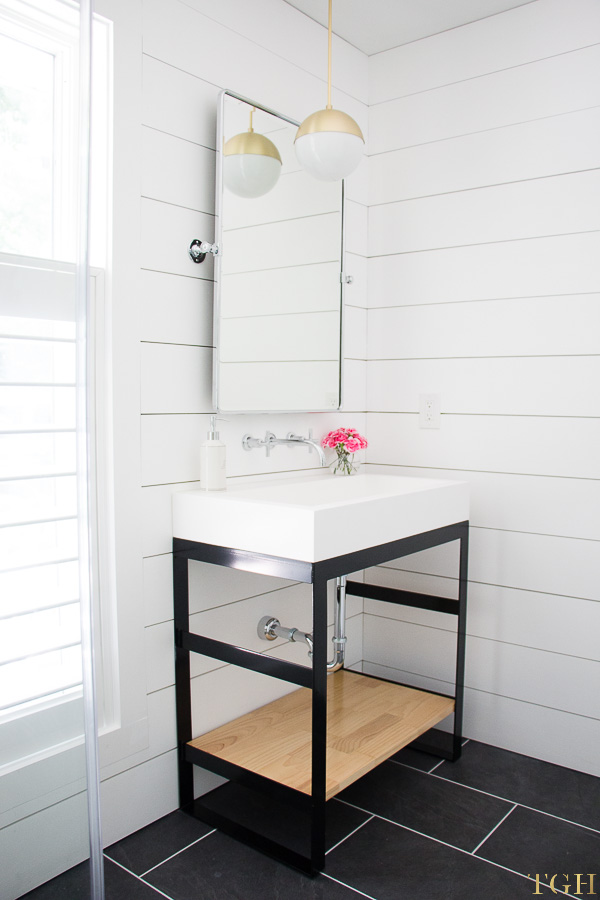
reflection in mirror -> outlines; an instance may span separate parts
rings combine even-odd
[[[220,249],[215,268],[215,335],[216,351],[214,377],[215,408],[227,412],[274,411],[317,411],[341,407],[342,261],[343,184],[316,181],[300,168],[293,149],[297,123],[225,91],[221,98],[218,147],[223,148],[217,164],[217,239]],[[280,173],[272,188],[258,196],[247,196],[261,189],[250,183],[262,161],[250,157],[263,155],[271,166],[277,155],[281,158]],[[235,166],[235,178],[230,178],[227,167]]]
[[[262,196],[273,189],[281,174],[282,160],[276,145],[264,135],[255,131],[253,118],[256,108],[252,107],[249,114],[248,130],[235,135],[225,142],[223,148],[223,184],[225,189],[237,196],[251,198]]]

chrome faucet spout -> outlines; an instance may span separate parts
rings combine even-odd
[[[326,466],[325,454],[320,444],[312,438],[310,431],[309,434],[309,438],[291,433],[290,432],[284,442],[293,443],[302,443],[307,445],[311,448],[315,449],[319,457],[321,467]]]
[[[267,431],[264,439],[253,438],[248,434],[244,435],[242,442],[243,448],[248,451],[254,448],[261,447],[265,448],[267,456],[269,456],[272,448],[277,445],[281,444],[291,446],[301,444],[306,445],[311,453],[314,448],[318,454],[321,467],[326,467],[325,454],[320,444],[312,438],[312,431],[309,429],[309,436],[306,437],[289,432],[286,438],[277,438],[274,433]]]

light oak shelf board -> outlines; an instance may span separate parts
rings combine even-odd
[[[343,670],[327,678],[327,766],[326,799],[329,799],[455,711],[455,700]],[[191,741],[189,745],[308,794],[311,790],[311,713],[312,691],[301,688],[285,696]]]

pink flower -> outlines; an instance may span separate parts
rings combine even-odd
[[[322,446],[336,450],[337,454],[352,454],[361,449],[365,449],[368,445],[367,441],[364,437],[360,435],[356,429],[348,428],[339,428],[328,433],[322,440]]]
[[[340,430],[330,432],[330,433],[323,438],[322,443],[323,446],[328,447],[334,449],[338,443],[342,442],[345,438],[345,434]]]
[[[336,444],[343,440],[345,436],[341,430],[329,432],[322,440],[322,445],[331,448],[335,448]]]

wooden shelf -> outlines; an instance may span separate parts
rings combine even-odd
[[[326,800],[330,798],[428,730],[454,711],[454,700],[341,669],[327,679],[327,773]],[[190,745],[308,794],[311,790],[311,690],[301,688],[281,698],[191,741]]]

